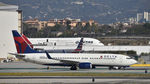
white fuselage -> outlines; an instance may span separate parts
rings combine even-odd
[[[81,39],[82,38],[28,38],[31,43],[35,46],[77,46],[79,42]],[[98,40],[93,38],[84,38],[83,43],[83,45],[87,46],[85,45],[92,45],[90,46],[95,45],[103,46],[105,45]]]
[[[94,54],[78,53],[73,53],[75,54],[69,53],[49,53],[49,55],[54,59],[48,59],[45,53],[40,53],[34,54],[36,53],[33,53],[29,54],[24,54],[25,56],[23,59],[30,62],[44,65],[64,65],[62,64],[66,65],[67,64],[68,66],[73,64],[75,61],[75,63],[78,62],[80,63],[87,62],[91,63],[92,65],[99,66],[128,66],[136,63],[137,62],[133,59],[132,59],[128,56],[117,54]],[[63,60],[65,61],[62,61]]]

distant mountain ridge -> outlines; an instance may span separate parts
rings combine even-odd
[[[47,20],[56,18],[60,19],[68,17],[75,19],[81,18],[79,19],[83,20],[86,20],[93,19],[98,22],[101,23],[110,23],[118,21],[122,21],[126,18],[132,17],[136,17],[136,13],[147,11],[150,12],[150,0],[0,0],[0,2],[7,3],[5,4],[19,5],[19,9],[22,9],[23,11],[24,20],[26,20],[30,18],[37,18],[41,20]]]

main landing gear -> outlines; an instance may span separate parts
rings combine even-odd
[[[51,69],[49,68],[51,67],[47,66],[47,70]]]
[[[123,69],[124,71],[126,67],[119,67],[109,66],[109,70],[118,70]]]
[[[77,70],[77,66],[76,65],[72,65],[70,69],[71,70]]]
[[[96,67],[97,66],[92,66],[92,69],[95,69]]]

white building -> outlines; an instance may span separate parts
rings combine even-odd
[[[144,18],[147,22],[148,21],[148,17],[149,13],[148,12],[144,12]]]
[[[143,19],[143,14],[141,13],[137,13],[137,22],[138,22]]]
[[[15,47],[13,38],[11,30],[18,30],[18,14],[17,9],[18,11],[18,6],[13,5],[9,5],[3,4],[4,5],[0,5],[0,59],[9,57],[11,55],[7,54],[11,52],[16,52],[16,48]]]
[[[150,21],[150,12],[148,15],[148,21]]]
[[[137,13],[137,22],[149,22],[150,20],[150,13],[149,12],[145,12],[143,13]]]

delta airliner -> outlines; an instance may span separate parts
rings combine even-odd
[[[137,63],[137,61],[128,56],[119,54],[98,54],[80,53],[50,53],[44,52],[46,53],[41,53],[37,51],[32,49],[27,43],[16,30],[14,30],[12,31],[14,38],[15,44],[17,49],[17,53],[12,53],[10,54],[16,55],[17,58],[22,59],[29,62],[45,65],[56,66],[71,66],[71,70],[83,69],[87,69],[94,68],[97,66],[107,66],[110,68],[108,69],[113,69],[113,67],[118,67],[119,69],[123,67],[128,67],[130,65]]]

